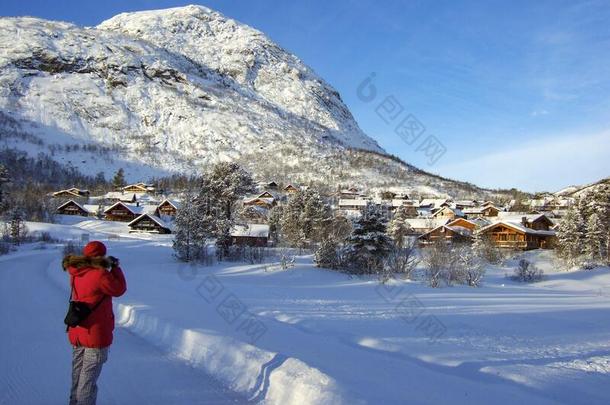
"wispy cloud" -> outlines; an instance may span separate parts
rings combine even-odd
[[[610,175],[610,131],[585,135],[576,133],[570,136],[548,137],[519,144],[511,144],[510,139],[497,143],[505,145],[488,154],[438,168],[440,173],[456,178],[468,180],[480,186],[509,188],[514,187],[528,191],[553,191],[569,185],[594,181]]]

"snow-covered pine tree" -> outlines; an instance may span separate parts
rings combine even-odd
[[[578,263],[579,259],[583,252],[584,248],[584,235],[585,225],[579,208],[572,207],[567,212],[560,222],[557,230],[558,250],[559,255],[570,265],[572,266]]]
[[[115,174],[113,178],[112,184],[115,189],[120,189],[126,185],[123,168],[119,168],[117,172]]]
[[[321,241],[323,232],[323,225],[328,218],[330,218],[330,207],[324,203],[319,193],[311,188],[309,188],[303,192],[303,210],[301,214],[301,220],[305,238],[311,243],[317,243]]]
[[[194,261],[201,261],[207,259],[207,244],[215,226],[211,213],[204,210],[201,203],[193,193],[188,193],[184,196],[180,210],[177,211],[174,223],[175,230],[174,235],[173,247],[176,256],[179,260],[187,262]]]
[[[269,238],[278,246],[281,242],[281,221],[283,213],[283,205],[276,205],[270,209],[268,215],[267,220],[269,227]]]
[[[9,177],[8,170],[0,163],[0,215],[8,208],[8,201],[7,203],[8,194],[5,186],[9,181]]]
[[[303,248],[320,241],[324,232],[323,225],[328,221],[330,214],[329,208],[322,200],[319,194],[310,188],[293,194],[286,205],[283,209],[280,224],[283,238],[291,245],[296,247]]]
[[[22,209],[15,207],[9,210],[7,217],[8,221],[8,235],[12,243],[18,245],[24,240],[27,235],[28,231],[25,221],[25,215]]]
[[[407,218],[406,212],[402,209],[398,208],[395,215],[389,223],[387,228],[387,232],[389,236],[393,239],[395,243],[398,247],[402,247],[405,245],[407,236],[412,230],[410,226],[406,220]]]
[[[250,174],[236,163],[221,162],[216,164],[202,179],[198,196],[196,200],[200,211],[204,213],[205,221],[210,224],[210,235],[216,238],[217,256],[220,260],[228,255],[231,242],[230,232],[235,223],[237,203],[242,199],[245,194],[254,191],[254,182]]]
[[[605,259],[606,235],[605,228],[603,228],[603,223],[600,216],[597,212],[593,212],[589,217],[586,224],[584,240],[585,240],[585,244],[584,251],[587,258],[595,262]]]
[[[323,267],[333,269],[339,268],[339,257],[338,253],[339,245],[337,241],[329,238],[324,240],[323,239],[315,253],[314,257],[314,261],[317,267]]]
[[[359,218],[355,221],[352,233],[346,240],[344,254],[348,270],[357,274],[374,274],[382,271],[384,260],[391,250],[392,245],[392,241],[386,233],[386,226],[383,215],[377,207],[373,204],[368,204]]]

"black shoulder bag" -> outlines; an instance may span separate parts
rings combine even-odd
[[[74,290],[74,278],[72,277],[70,297],[69,298],[69,307],[66,315],[64,321],[66,325],[66,332],[71,327],[77,326],[83,322],[91,313],[95,311],[106,297],[105,296],[97,302],[94,306],[90,308],[87,303],[72,300],[72,294]]]

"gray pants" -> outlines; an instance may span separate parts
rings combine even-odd
[[[107,361],[108,348],[98,349],[73,346],[72,371],[72,382],[69,405],[95,405],[97,394],[97,380],[101,372],[103,364]]]

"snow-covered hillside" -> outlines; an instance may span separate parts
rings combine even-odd
[[[448,182],[387,157],[377,143],[362,132],[337,92],[295,56],[285,51],[260,32],[200,5],[172,9],[121,14],[93,28],[82,28],[72,24],[27,17],[0,18],[0,147],[25,150],[31,155],[52,152],[53,159],[78,166],[86,175],[106,171],[107,177],[119,167],[125,167],[128,180],[141,180],[146,177],[175,173],[193,173],[210,163],[221,160],[238,161],[260,177],[303,182],[319,180],[373,186],[403,186],[424,192],[441,194],[469,186],[456,182]]]
[[[610,177],[607,177],[596,182],[584,185],[576,186],[570,186],[556,192],[554,194],[558,196],[571,197],[580,197],[585,194],[590,192],[594,192],[598,189],[602,187],[610,185]]]

